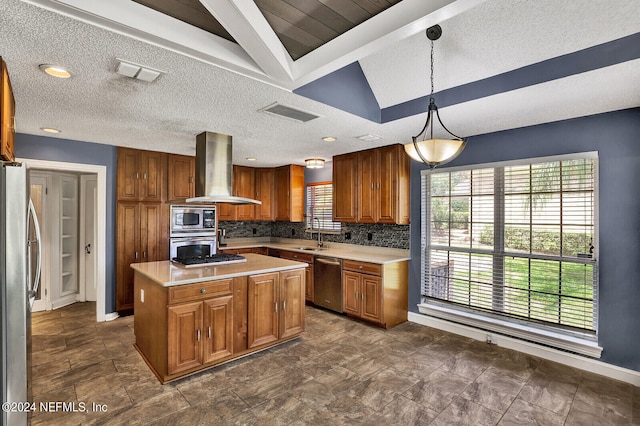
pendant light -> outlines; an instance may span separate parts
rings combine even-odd
[[[431,65],[430,69],[431,73],[430,79],[431,85],[431,91],[426,122],[423,128],[418,135],[412,137],[412,142],[404,146],[406,152],[412,159],[422,162],[431,168],[447,163],[457,157],[464,148],[466,141],[462,138],[450,132],[441,121],[434,97],[434,41],[440,38],[442,31],[440,25],[436,25],[426,29],[426,34],[431,42]],[[440,125],[452,138],[443,139],[439,138],[434,138],[434,132],[433,125],[436,118]],[[419,140],[422,136],[423,140]]]

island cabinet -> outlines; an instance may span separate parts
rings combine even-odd
[[[179,201],[183,201],[188,198],[193,198],[195,195],[195,157],[173,154],[168,154],[167,179],[167,200],[172,202]]]
[[[348,315],[372,322],[385,328],[390,328],[408,320],[408,262],[404,261],[385,264],[377,264],[348,260],[343,261],[343,311]]]
[[[299,271],[288,271],[276,273],[269,273],[252,276],[248,278],[248,348],[255,348],[300,334],[304,330],[305,320],[304,285],[304,275]]]
[[[410,164],[409,158],[405,153],[401,144],[387,146],[333,157],[333,166],[334,204],[333,220],[344,222],[396,224],[409,224]]]
[[[304,218],[304,167],[296,165],[288,165],[275,168],[275,188],[276,212],[275,221],[299,222],[303,222]]]
[[[309,265],[305,269],[305,300],[313,303],[314,299],[314,255],[309,253],[302,253],[278,249],[272,249],[270,248],[268,252],[270,256],[307,263]]]
[[[134,326],[136,341],[136,348],[161,382],[165,383],[268,347],[298,336],[304,330],[305,318],[303,289],[304,285],[304,271],[300,268],[266,273],[260,273],[165,287],[136,270],[135,277],[135,307]]]
[[[7,67],[1,56],[0,59],[0,159],[12,162],[15,158],[14,150],[15,130],[15,101]]]

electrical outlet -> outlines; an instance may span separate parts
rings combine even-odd
[[[257,230],[256,228],[252,228],[252,233],[253,235],[257,234]]]
[[[141,303],[144,303],[144,289],[141,289],[140,292],[141,292],[140,295]]]
[[[367,235],[367,239],[368,241],[372,241],[373,237],[373,234],[369,232]]]
[[[291,231],[291,235],[294,236],[295,236],[295,229],[292,228]]]
[[[346,239],[344,240],[350,240],[351,238],[351,232],[345,232],[344,238]]]

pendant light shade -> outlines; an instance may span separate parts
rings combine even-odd
[[[412,142],[405,145],[405,151],[412,159],[422,162],[431,168],[447,163],[455,158],[461,153],[465,146],[466,142],[463,138],[457,136],[447,129],[440,118],[433,94],[434,90],[433,76],[434,72],[433,49],[434,44],[433,41],[438,39],[442,33],[441,26],[437,25],[427,29],[426,33],[431,42],[431,92],[428,110],[427,118],[424,126],[418,135],[412,137]],[[436,119],[442,129],[452,137],[450,139],[434,137],[434,123]]]

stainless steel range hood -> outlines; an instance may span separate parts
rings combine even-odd
[[[187,203],[220,203],[243,204],[262,204],[261,201],[252,199],[234,196],[232,189],[232,177],[233,173],[232,160],[232,136],[209,132],[204,132],[196,136],[196,164],[195,168],[196,176],[195,189],[196,197],[187,199]]]

